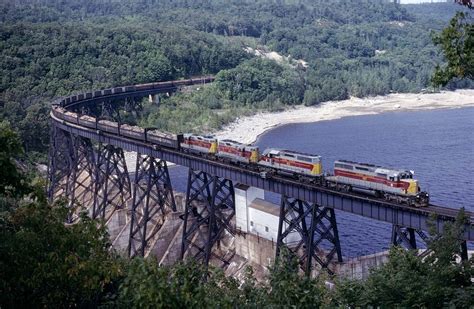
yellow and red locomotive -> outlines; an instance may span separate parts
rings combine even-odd
[[[204,136],[192,134],[183,134],[183,141],[179,144],[182,150],[196,153],[211,154],[215,154],[217,150],[217,139],[212,136]]]
[[[314,176],[322,176],[322,166],[321,157],[317,155],[313,155],[299,152],[269,148],[264,151],[263,154],[258,162],[259,165],[270,167],[276,169],[283,174],[296,174]]]
[[[219,140],[218,144],[216,156],[225,159],[229,160],[236,163],[238,162],[249,163],[257,163],[259,159],[259,149],[257,146],[253,146],[240,143],[235,141],[229,140]]]
[[[428,205],[429,199],[428,193],[422,192],[418,184],[418,181],[413,178],[414,172],[412,171],[389,168],[375,165],[344,160],[337,160],[334,164],[334,175],[325,177],[329,186],[339,190],[350,191],[354,189],[358,191],[368,191],[378,197],[382,197],[386,199],[408,204],[411,206],[424,206]]]

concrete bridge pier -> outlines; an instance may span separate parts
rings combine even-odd
[[[148,98],[149,103],[156,104],[154,105],[159,105],[161,101],[161,99],[160,94],[150,94],[148,97]]]

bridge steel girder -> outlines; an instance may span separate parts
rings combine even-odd
[[[189,169],[184,219],[181,254],[181,259],[191,257],[201,262],[207,267],[211,258],[215,258],[221,261],[225,266],[229,262],[222,256],[213,252],[214,247],[220,240],[226,231],[234,236],[234,229],[231,225],[231,221],[235,215],[235,195],[232,181],[214,176],[208,174],[202,171]]]
[[[333,261],[336,255],[338,262],[342,262],[342,256],[337,226],[334,209],[319,206],[314,203],[310,203],[297,199],[282,196],[281,201],[276,253],[276,259],[280,258],[282,248],[285,247],[291,255],[298,259],[298,263],[307,276],[309,276],[313,267],[313,259],[323,269],[325,269],[329,274],[333,275],[334,271],[329,268],[330,263]],[[291,243],[288,242],[295,233],[298,233],[299,239]],[[325,253],[323,246],[330,247],[329,252]]]
[[[160,160],[153,157],[137,154],[135,179],[133,189],[133,199],[131,213],[130,234],[129,238],[128,253],[129,257],[140,256],[144,257],[150,241],[154,238],[161,228],[165,219],[165,215],[171,211],[176,211],[176,206],[166,161]]]
[[[168,149],[138,141],[132,141],[123,137],[63,123],[58,121],[54,124],[69,132],[102,142],[115,145],[129,151],[137,152],[155,157],[213,175],[240,183],[299,199],[325,207],[335,209],[369,218],[419,230],[428,230],[427,222],[431,214],[439,212],[430,208],[415,208],[364,196],[359,196],[309,184],[304,184],[297,181],[277,176],[270,178],[262,178],[258,172],[232,165],[227,165],[220,162],[209,160],[205,158],[183,153],[176,150]],[[434,224],[437,232],[442,233],[445,222],[453,221],[457,213],[446,213],[437,214]],[[474,222],[471,221],[465,228],[464,239],[474,242]]]
[[[412,228],[407,228],[402,226],[396,225],[392,225],[392,236],[391,241],[392,245],[397,246],[402,246],[410,250],[418,250],[416,235],[418,235],[422,242],[427,246],[430,236],[422,230],[416,230]],[[463,239],[460,243],[460,256],[462,260],[468,260],[467,242]],[[418,255],[423,256],[429,255],[432,251],[428,249]]]
[[[70,198],[70,200],[76,203],[80,206],[86,209],[93,207],[94,199],[93,195],[94,193],[94,187],[96,182],[95,175],[96,162],[95,157],[95,152],[91,140],[78,136],[72,135],[73,159],[73,166],[74,166],[72,179],[73,187]]]
[[[91,216],[94,220],[98,218],[107,221],[116,209],[121,209],[126,208],[127,201],[131,198],[131,186],[124,155],[123,149],[110,144],[105,145],[101,142],[98,149],[97,162],[95,172],[95,180],[96,178],[94,197],[95,197]],[[107,214],[107,209],[110,212]]]
[[[408,249],[412,250],[416,250],[418,248],[417,245],[416,235],[418,235],[422,241],[426,244],[429,238],[429,236],[423,231],[419,229],[409,228],[410,227],[405,227],[398,225],[392,225],[392,234],[391,241],[392,245],[399,246],[403,246]]]
[[[50,153],[49,157],[50,163],[48,167],[48,198],[51,203],[56,197],[63,196],[67,199],[67,207],[70,209],[66,222],[71,223],[77,219],[76,207],[80,206],[88,209],[93,204],[95,159],[94,150],[90,139],[74,135],[53,126],[52,131],[52,136],[50,144]]]
[[[70,163],[71,161],[72,146],[71,133],[53,125],[51,129],[49,153],[48,176],[48,198],[51,203],[57,194],[64,194],[68,191],[67,184],[69,184],[69,178],[73,168]]]

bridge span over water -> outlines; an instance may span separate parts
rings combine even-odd
[[[350,192],[342,192],[280,175],[265,178],[258,172],[233,164],[218,161],[139,139],[122,134],[120,120],[124,112],[131,113],[139,109],[143,97],[179,91],[183,87],[212,82],[213,77],[203,79],[187,80],[120,87],[88,92],[59,99],[53,102],[51,114],[52,124],[50,153],[48,194],[51,200],[65,196],[72,210],[76,202],[89,209],[91,217],[105,219],[113,210],[127,208],[127,202],[131,201],[131,220],[128,252],[130,256],[143,255],[151,237],[159,232],[159,226],[150,228],[150,224],[167,211],[176,209],[166,162],[172,162],[189,168],[182,240],[181,257],[191,256],[207,264],[211,258],[219,258],[225,263],[223,258],[214,256],[213,248],[224,234],[235,235],[235,203],[234,184],[238,183],[281,194],[280,219],[277,244],[277,256],[286,243],[285,238],[292,233],[299,233],[301,241],[288,249],[300,257],[302,268],[309,273],[314,262],[325,269],[333,259],[343,261],[334,209],[393,224],[392,243],[414,249],[417,245],[416,238],[426,239],[429,219],[434,216],[434,224],[437,231],[441,232],[446,222],[453,221],[460,210],[434,205],[419,208]],[[135,179],[130,180],[125,162],[124,151],[137,152]],[[466,212],[471,221],[465,226],[463,256],[467,256],[466,241],[474,241],[474,221],[472,213]],[[332,244],[323,259],[315,253],[323,241]],[[117,127],[117,131],[102,130],[100,124],[105,121]],[[82,125],[82,116],[95,123],[95,127]],[[196,202],[204,203],[206,207],[196,208]],[[70,221],[74,221],[74,213],[71,209]]]

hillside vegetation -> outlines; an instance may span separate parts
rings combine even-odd
[[[437,4],[405,7],[382,1],[293,1],[217,1],[99,0],[83,1],[19,0],[0,3],[0,35],[1,39],[0,119],[7,119],[19,133],[28,152],[46,153],[48,141],[48,105],[51,98],[80,91],[119,85],[175,79],[204,74],[217,74],[217,82],[194,93],[174,96],[162,102],[160,109],[155,106],[146,106],[139,123],[173,131],[208,131],[217,128],[238,116],[261,110],[274,110],[297,104],[313,105],[323,101],[398,92],[416,92],[429,86],[435,65],[443,61],[438,48],[432,44],[430,30],[440,31],[459,7],[453,4]],[[260,58],[243,50],[248,47],[277,52],[290,60],[282,63]],[[472,81],[456,81],[449,84],[450,88],[472,86]],[[291,59],[303,59],[308,65],[293,65]]]

